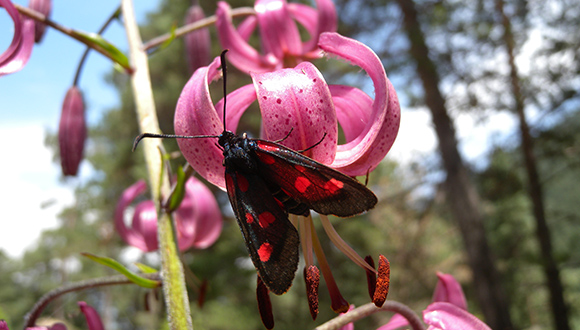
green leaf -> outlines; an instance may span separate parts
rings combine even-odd
[[[165,49],[167,47],[173,42],[176,37],[175,30],[176,32],[177,26],[174,22],[173,24],[170,32],[170,38],[169,38],[159,46],[159,50]]]
[[[179,166],[177,170],[177,178],[176,185],[173,191],[167,206],[167,211],[172,212],[176,210],[179,206],[184,198],[185,192],[185,183],[188,177],[184,172],[183,167]]]
[[[158,272],[158,270],[142,263],[136,262],[135,264],[139,269],[142,272],[146,274],[150,274]]]
[[[125,71],[132,72],[132,69],[129,63],[127,56],[116,47],[105,39],[100,35],[95,33],[88,33],[80,31],[74,30],[72,32],[72,36],[81,41],[91,48],[93,48],[109,58],[116,63],[123,67]]]
[[[88,253],[82,253],[80,254],[96,262],[111,268],[126,276],[130,281],[142,287],[149,288],[155,288],[161,286],[161,282],[159,281],[151,280],[140,276],[134,273],[129,270],[124,266],[115,260],[107,257],[102,257],[98,256]]]

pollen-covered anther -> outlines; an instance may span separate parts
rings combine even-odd
[[[315,321],[319,312],[318,305],[318,291],[320,280],[320,272],[318,268],[313,265],[304,268],[304,276],[306,284],[306,290],[309,307],[312,318]]]
[[[259,311],[262,322],[264,326],[268,329],[274,329],[274,321],[271,302],[269,295],[269,291],[259,275],[257,277],[257,288],[256,292]]]
[[[390,281],[390,266],[389,262],[385,256],[381,255],[379,257],[378,276],[376,284],[376,289],[373,298],[373,303],[378,307],[382,307],[382,306],[386,300],[388,294]]]

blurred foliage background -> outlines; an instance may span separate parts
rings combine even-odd
[[[514,329],[566,329],[553,320],[564,317],[569,329],[580,328],[580,187],[580,124],[579,81],[580,3],[569,1],[454,1],[337,0],[340,33],[367,43],[381,58],[406,110],[427,111],[427,85],[417,58],[427,55],[450,118],[466,114],[484,122],[491,116],[503,111],[517,118],[515,104],[520,101],[533,119],[528,122],[544,205],[553,261],[559,273],[567,313],[555,316],[550,307],[551,295],[545,270],[546,260],[539,240],[519,131],[514,131],[511,137],[497,141],[491,152],[474,164],[465,163],[469,180],[476,189],[485,235],[506,301],[507,312]],[[75,192],[76,204],[60,212],[61,228],[45,232],[35,248],[16,261],[0,253],[0,317],[8,320],[11,329],[22,328],[24,315],[40,296],[64,283],[113,274],[110,270],[78,256],[80,251],[127,260],[128,249],[113,229],[113,212],[121,191],[145,175],[142,152],[130,152],[130,146],[138,131],[127,77],[113,72],[105,79],[118,89],[119,106],[110,110],[100,123],[90,129],[87,159],[98,173]],[[384,254],[391,261],[391,290],[388,298],[407,304],[420,313],[430,302],[438,271],[452,274],[463,284],[471,312],[484,320],[481,301],[477,299],[474,267],[470,267],[464,239],[452,212],[444,182],[447,169],[438,153],[402,165],[387,159],[370,175],[369,187],[376,192],[380,203],[369,213],[353,218],[333,220],[338,232],[362,256]],[[222,235],[210,249],[186,251],[184,261],[196,278],[210,281],[203,305],[199,307],[197,287],[189,288],[195,329],[262,329],[255,296],[255,276],[225,193],[211,186],[226,217]],[[85,327],[75,301],[84,300],[99,310],[107,329],[161,329],[166,327],[160,293],[127,285],[68,294],[49,305],[44,316],[68,321],[72,329]],[[155,99],[162,130],[171,134],[176,100],[189,76],[182,40],[175,40],[170,46],[151,55],[150,62]],[[323,281],[320,290],[320,314],[315,322],[309,316],[302,271],[298,272],[292,289],[286,295],[272,297],[277,329],[310,329],[334,316]],[[369,302],[364,272],[344,256],[321,234],[321,239],[341,291],[350,304],[361,305]],[[142,29],[144,41],[171,30],[173,24],[181,25],[190,0],[163,0]],[[368,77],[342,62],[326,59],[315,62],[329,83],[356,85],[372,93]],[[541,41],[530,55],[530,66],[517,72],[521,95],[514,95],[505,37],[507,28],[511,32],[513,53],[522,54],[524,45],[541,35]],[[415,26],[422,30],[428,53],[414,55],[405,5],[416,9]],[[259,112],[256,107],[243,115],[239,131],[259,132]],[[388,321],[390,314],[376,314],[355,324],[356,329],[374,329]],[[252,81],[231,66],[228,77],[229,91]],[[139,256],[141,262],[158,267],[155,253]],[[215,11],[216,2],[206,1],[201,4],[208,16]],[[221,50],[212,27],[213,56]],[[222,98],[221,84],[213,84],[214,98]],[[252,1],[232,1],[232,7],[252,6]],[[175,141],[165,140],[168,151],[178,150]],[[54,137],[48,136],[46,142],[57,150]],[[500,4],[510,25],[501,19]],[[173,160],[176,166],[185,162],[183,158]]]

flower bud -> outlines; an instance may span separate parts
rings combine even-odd
[[[211,40],[208,28],[198,29],[187,34],[184,38],[187,54],[186,54],[191,73],[193,73],[197,68],[208,65],[210,62]],[[196,3],[190,7],[186,15],[185,22],[187,24],[193,23],[205,18],[205,15],[202,8]]]
[[[52,7],[52,0],[29,0],[29,8],[43,14],[47,19],[50,15]],[[45,32],[46,26],[45,24],[37,21],[35,21],[35,42],[38,43],[40,42]]]
[[[86,135],[86,128],[84,112],[85,108],[81,92],[75,85],[68,90],[63,103],[62,111],[60,120],[58,137],[59,139],[60,155],[62,171],[64,176],[76,176],[79,165],[83,157],[83,152]]]

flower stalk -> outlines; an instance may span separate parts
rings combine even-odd
[[[157,204],[158,220],[158,235],[162,265],[163,290],[167,308],[168,320],[170,329],[193,329],[188,299],[182,265],[179,256],[173,229],[172,220],[170,215],[162,211],[159,204]],[[153,96],[148,64],[148,59],[141,40],[134,12],[132,0],[122,0],[122,9],[129,46],[130,58],[135,71],[131,76],[131,80],[136,106],[138,122],[141,132],[160,133]],[[143,143],[145,157],[153,201],[160,201],[162,196],[168,196],[170,192],[170,186],[168,180],[161,175],[162,167],[162,160],[159,150],[162,141],[158,139],[146,139]]]
[[[387,301],[383,306],[379,308],[374,305],[374,303],[369,303],[354,309],[331,320],[315,328],[315,330],[336,330],[350,323],[361,319],[380,311],[388,311],[395,312],[404,316],[409,322],[411,329],[416,330],[424,330],[425,328],[420,318],[407,306],[401,303],[393,301]]]
[[[178,28],[173,32],[170,32],[155,38],[143,44],[143,50],[149,50],[156,47],[161,45],[168,40],[181,37],[193,31],[212,26],[216,23],[217,17],[214,15],[189,24],[188,24]],[[239,17],[253,15],[255,14],[255,10],[250,7],[241,7],[232,10],[232,17]]]

